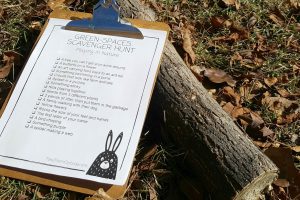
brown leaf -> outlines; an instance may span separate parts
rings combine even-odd
[[[216,28],[218,28],[222,27],[225,21],[226,20],[222,17],[217,16],[213,16],[210,21],[211,21],[212,26]]]
[[[41,22],[37,21],[32,21],[30,25],[29,26],[30,29],[35,30],[41,30],[42,26]]]
[[[257,141],[253,141],[254,144],[259,147],[264,148],[270,148],[268,147],[272,146],[272,143],[268,142]]]
[[[191,32],[189,28],[183,27],[182,31],[181,32],[183,40],[183,48],[185,51],[189,56],[191,60],[192,64],[194,64],[196,59],[196,55],[193,50],[192,46],[193,44],[191,36]]]
[[[273,184],[279,187],[284,187],[282,188],[289,187],[290,184],[288,183],[290,182],[285,179],[277,179],[276,182],[275,180]]]
[[[299,153],[300,151],[300,146],[295,146],[290,148],[295,152]]]
[[[222,0],[223,3],[228,6],[235,5],[236,1],[237,0]]]
[[[232,104],[236,106],[240,105],[240,101],[241,99],[239,94],[235,93],[235,91],[233,90],[234,89],[228,86],[227,86],[225,87],[224,87],[221,94],[222,94],[222,97],[226,100],[232,102],[230,103],[234,103]]]
[[[269,17],[274,23],[280,26],[283,26],[284,25],[284,21],[278,17],[278,16],[274,14],[270,14]]]
[[[205,75],[211,82],[218,83],[223,83],[225,82],[230,86],[234,87],[236,83],[236,82],[232,77],[222,70],[216,69],[206,69],[204,73],[204,77]]]
[[[223,107],[222,107],[224,111],[228,113],[230,115],[231,115],[235,107],[231,102],[226,103]]]
[[[277,116],[281,116],[286,109],[287,109],[294,104],[296,104],[296,102],[282,97],[266,97],[262,99],[262,104],[267,106],[269,109],[277,114]]]
[[[66,0],[49,0],[47,4],[52,10],[59,9],[68,9],[67,5],[65,4]]]
[[[18,194],[17,200],[28,200],[29,199],[27,195],[21,194],[19,196]]]
[[[4,65],[1,69],[0,67],[0,79],[2,79],[8,76],[12,67],[14,66],[15,62],[17,62],[19,58],[19,54],[18,54],[14,52],[5,52],[3,56],[3,61]]]
[[[263,137],[271,136],[272,138],[274,136],[274,132],[267,127],[265,126],[259,131],[261,132]]]
[[[295,168],[294,162],[291,149],[287,148],[276,148],[272,147],[263,152],[276,164],[280,171],[279,178],[281,179],[285,179],[290,182],[289,191],[290,195],[292,199],[296,197],[300,192],[300,175],[299,171]]]
[[[148,187],[149,189],[149,199],[152,200],[158,200],[157,193],[153,187]]]
[[[264,125],[264,120],[256,113],[252,111],[251,110],[250,114],[252,121],[251,125],[253,128],[260,127],[263,123]]]
[[[278,81],[279,80],[275,77],[267,77],[269,78],[264,78],[264,81],[266,85],[270,87],[277,83]]]
[[[91,197],[86,197],[85,200],[115,200],[115,199],[111,197],[101,188]]]
[[[298,120],[300,120],[300,113],[295,113],[297,112],[286,115],[280,116],[277,118],[277,124],[281,125],[286,124],[288,124],[294,122]]]

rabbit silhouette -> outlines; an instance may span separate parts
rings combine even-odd
[[[108,179],[115,179],[117,170],[118,162],[118,158],[115,152],[118,148],[122,140],[123,134],[123,132],[120,133],[116,139],[111,150],[110,149],[112,143],[113,137],[113,133],[111,129],[109,132],[106,140],[105,151],[99,154],[93,163],[90,167],[86,174],[89,175],[100,177]]]

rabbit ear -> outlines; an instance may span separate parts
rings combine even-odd
[[[123,134],[123,132],[121,132],[116,139],[116,140],[113,146],[112,151],[115,152],[118,148],[122,140]]]
[[[105,150],[109,150],[111,146],[112,142],[113,134],[112,130],[110,130],[108,135],[107,138],[105,148]]]

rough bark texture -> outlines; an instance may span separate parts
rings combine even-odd
[[[156,110],[160,113],[164,113],[165,125],[164,123],[165,130],[171,137],[178,147],[183,148],[188,152],[186,163],[195,178],[205,184],[207,190],[211,191],[215,199],[257,199],[261,191],[271,183],[277,176],[278,169],[260,150],[256,148],[248,137],[236,126],[231,118],[222,109],[193,75],[178,54],[170,42],[167,42],[162,59],[161,68],[158,78],[152,101],[154,101],[152,108]],[[126,17],[131,17],[153,21],[155,20],[155,15],[154,11],[141,4],[139,0],[124,0],[119,2],[122,8],[121,12]]]

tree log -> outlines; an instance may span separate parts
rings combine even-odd
[[[252,142],[249,137],[238,128],[230,117],[208,93],[202,85],[194,76],[185,64],[171,43],[167,41],[162,60],[160,71],[153,96],[151,109],[158,111],[157,113],[164,115],[164,129],[179,148],[185,149],[189,155],[186,161],[186,166],[196,179],[204,184],[207,190],[213,194],[215,199],[241,199],[250,200],[258,199],[263,189],[270,185],[278,175],[278,169],[273,162],[262,153]],[[153,21],[155,21],[155,12],[146,6],[141,4],[139,0],[124,0],[118,2],[121,6],[121,13],[126,17],[131,17]]]

